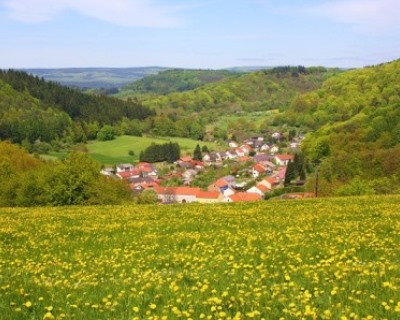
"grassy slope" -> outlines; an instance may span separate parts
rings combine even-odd
[[[105,164],[129,163],[133,161],[138,161],[140,153],[143,150],[153,143],[162,144],[170,141],[180,143],[182,154],[187,153],[192,154],[197,144],[200,144],[200,146],[207,145],[209,149],[216,149],[219,147],[212,143],[201,142],[189,139],[172,137],[171,138],[165,137],[159,137],[155,138],[151,137],[143,137],[121,136],[112,141],[90,143],[87,145],[90,154],[94,159],[100,163]],[[128,155],[129,150],[133,150],[135,154],[133,157]]]
[[[186,318],[199,319],[203,317],[211,319],[237,318],[294,319],[397,319],[400,311],[400,254],[398,245],[400,226],[400,197],[381,197],[328,199],[209,205],[133,206],[124,206],[0,209],[0,308],[3,320],[20,319],[43,319],[45,315],[69,319],[141,319],[164,316],[168,319]]]

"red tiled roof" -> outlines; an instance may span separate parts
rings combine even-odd
[[[256,188],[260,190],[260,191],[264,193],[270,190],[263,184],[259,183],[260,184],[256,185]]]
[[[253,166],[254,170],[255,170],[260,173],[262,173],[266,171],[264,167],[265,166],[263,166],[260,164],[256,164]]]
[[[251,158],[247,156],[243,156],[239,158],[236,160],[239,162],[246,162],[251,160]]]
[[[188,156],[184,156],[186,157],[181,157],[180,160],[184,162],[191,162],[192,160],[192,158]]]
[[[279,181],[276,176],[271,176],[273,177],[270,177],[264,180],[268,181],[271,185],[278,184],[279,182]]]
[[[209,199],[218,199],[221,194],[217,191],[200,191],[202,190],[198,191],[197,196],[198,198]]]
[[[259,194],[255,193],[241,192],[239,192],[234,194],[229,198],[234,202],[246,202],[262,200],[260,199],[262,198]]]
[[[274,156],[277,157],[279,160],[284,161],[289,160],[293,160],[294,158],[294,156],[290,154],[281,154]]]
[[[214,182],[215,186],[220,187],[224,187],[228,185],[227,181],[225,179],[221,178],[219,179]]]
[[[140,175],[140,171],[136,170],[131,170],[133,171],[120,172],[116,174],[119,175],[122,179],[126,179],[131,177],[133,176]]]

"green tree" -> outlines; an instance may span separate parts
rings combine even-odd
[[[200,144],[197,144],[195,149],[193,153],[193,158],[194,160],[198,160],[201,161],[202,159],[202,154],[201,149],[199,145]]]
[[[108,125],[104,125],[97,134],[97,139],[100,141],[107,141],[115,139],[116,133],[115,134],[115,130],[112,126]]]

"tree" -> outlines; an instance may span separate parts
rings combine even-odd
[[[193,159],[196,160],[201,161],[202,159],[202,154],[199,144],[197,144],[195,149],[193,153]]]
[[[295,166],[293,162],[289,162],[286,170],[284,182],[285,186],[290,184],[290,182],[296,178],[296,170]]]
[[[207,146],[208,145],[203,145],[201,149],[202,153],[209,153],[210,152]]]
[[[115,139],[116,134],[114,129],[113,127],[109,125],[104,125],[97,134],[97,139],[100,141],[107,141]]]

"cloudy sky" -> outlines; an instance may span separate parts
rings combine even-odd
[[[400,0],[95,0],[0,0],[0,68],[57,67],[121,67],[154,66],[197,68],[221,68],[237,66],[316,65],[344,67],[358,67],[385,62],[400,58],[400,25],[398,16],[400,9]]]

